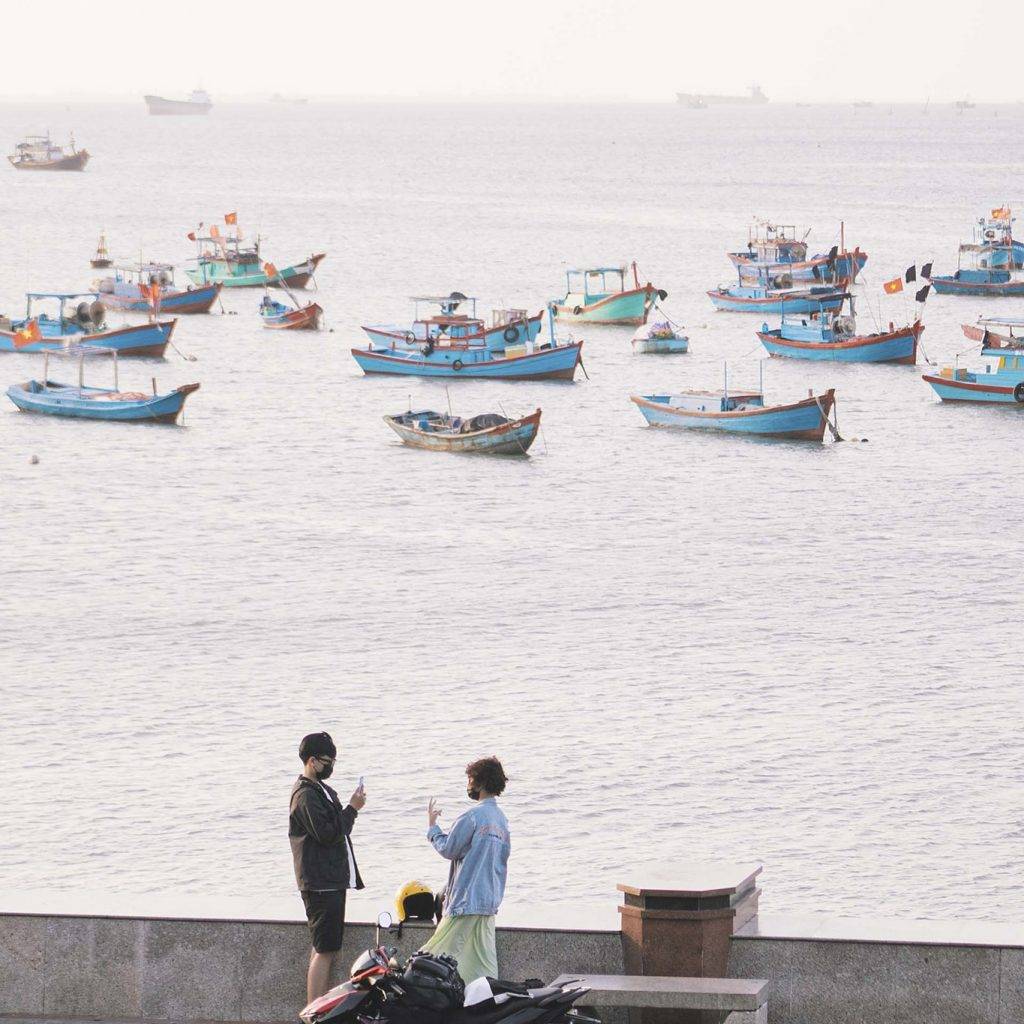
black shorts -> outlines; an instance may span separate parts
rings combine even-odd
[[[343,939],[346,897],[344,889],[336,891],[302,891],[301,895],[305,906],[307,919],[312,938],[313,949],[320,954],[340,951]]]

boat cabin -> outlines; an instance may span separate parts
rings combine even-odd
[[[571,306],[575,305],[588,306],[631,289],[627,287],[626,276],[629,268],[622,266],[616,267],[602,267],[583,269],[571,269],[566,272],[567,282],[567,294],[562,305]],[[640,287],[637,282],[634,287]],[[634,265],[634,279],[636,274]]]
[[[175,290],[174,273],[173,265],[164,263],[147,262],[143,263],[119,264],[114,266],[112,276],[101,279],[95,283],[100,294],[109,294],[124,295],[133,297],[139,294],[139,284],[158,284],[163,292]]]
[[[747,249],[750,256],[758,262],[773,263],[793,263],[805,261],[807,257],[807,243],[797,238],[797,231],[795,225],[776,225],[756,222],[749,228]]]
[[[74,154],[75,150],[73,135],[67,154],[63,147],[52,142],[48,132],[45,136],[26,136],[24,140],[16,145],[16,154],[11,158],[14,163],[48,163],[59,160],[68,155]]]
[[[105,318],[106,310],[97,292],[77,293],[26,293],[26,313],[23,325],[33,319],[37,320],[42,335],[54,336],[69,333],[96,333],[105,329]],[[48,301],[57,303],[56,316],[45,310],[41,313],[32,312],[38,305]]]
[[[665,405],[669,408],[698,413],[709,412],[715,413],[740,411],[750,408],[764,408],[763,394],[759,392],[741,392],[733,393],[718,391],[693,390],[676,394],[666,395],[653,395],[643,396],[649,401]]]

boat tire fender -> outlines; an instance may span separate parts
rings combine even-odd
[[[1013,392],[1013,396],[1015,401],[1020,404],[1024,404],[1024,382],[1020,382],[1015,385]]]
[[[582,307],[578,305],[573,307],[573,314],[579,316],[582,311]]]
[[[457,359],[451,364],[454,371],[459,371],[463,368],[464,364],[461,359]]]
[[[510,325],[503,331],[503,337],[506,343],[513,344],[519,340],[519,331],[518,326]]]

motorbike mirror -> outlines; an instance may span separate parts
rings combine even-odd
[[[377,923],[378,927],[386,930],[392,926],[393,919],[390,913],[385,911],[378,914]]]

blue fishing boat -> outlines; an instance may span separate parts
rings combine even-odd
[[[746,252],[731,252],[727,254],[739,272],[740,278],[760,280],[764,272],[771,276],[788,276],[788,286],[797,281],[816,281],[832,283],[845,278],[855,281],[857,275],[867,262],[868,256],[857,247],[851,252],[845,248],[845,224],[840,223],[840,243],[826,252],[808,256],[807,233],[799,239],[795,225],[776,225],[757,220],[750,228]]]
[[[554,315],[564,322],[581,322],[610,325],[639,325],[645,323],[651,310],[659,299],[664,300],[668,292],[657,288],[650,283],[640,284],[636,261],[631,264],[633,281],[631,288],[626,276],[629,269],[625,266],[573,269],[566,271],[567,293],[563,299],[554,304]]]
[[[41,352],[58,350],[72,344],[91,345],[114,350],[124,356],[162,356],[177,323],[176,319],[111,329],[106,323],[106,309],[96,292],[78,293],[27,293],[26,317],[14,320],[0,315],[0,352]],[[56,313],[43,312],[35,315],[34,308],[38,302],[56,302]]]
[[[477,315],[477,299],[456,291],[447,296],[414,296],[411,300],[414,304],[414,320],[408,323],[367,325],[362,328],[375,348],[399,348],[430,349],[450,343],[485,346],[490,351],[501,352],[534,342],[541,331],[543,311],[532,316],[524,309],[493,309],[490,324]],[[423,314],[423,306],[438,308],[438,312],[428,315]],[[466,305],[468,312],[459,312]]]
[[[844,314],[841,309],[831,311],[820,307],[816,312],[800,314],[785,313],[778,328],[771,330],[766,322],[757,336],[770,355],[820,361],[914,364],[916,360],[918,341],[925,327],[919,318],[907,326],[896,327],[891,322],[886,330],[865,334],[858,333],[853,295],[846,295],[850,313]]]
[[[171,312],[179,315],[208,313],[221,292],[222,285],[218,283],[196,287],[189,285],[184,291],[175,284],[173,264],[154,262],[117,264],[110,275],[93,282],[105,305],[113,309],[136,313]]]
[[[738,284],[724,285],[707,293],[716,309],[735,312],[749,312],[765,314],[808,313],[823,310],[836,310],[841,307],[846,296],[849,282],[844,279],[833,285],[820,285],[803,288],[792,288],[783,276],[769,274],[762,269],[758,283],[745,283],[741,275]]]
[[[958,251],[958,269],[951,275],[934,276],[926,274],[938,294],[1002,297],[1024,297],[1024,278],[1014,272],[1024,269],[1024,244],[1012,238],[1013,215],[1008,206],[992,209],[989,218],[980,218],[974,228],[972,242],[960,244]],[[965,255],[969,266],[963,266]]]
[[[117,381],[116,351],[77,346],[65,352],[79,356],[78,384],[67,384],[50,380],[48,374],[48,355],[44,357],[43,380],[33,379],[7,388],[7,395],[20,411],[63,417],[126,422],[176,423],[188,396],[200,388],[198,383],[187,384],[162,394],[156,392],[155,379],[152,394],[120,390]],[[90,387],[84,385],[84,362],[86,355],[98,355],[106,352],[114,355],[114,389]]]
[[[352,356],[366,374],[395,374],[437,378],[464,378],[518,380],[557,379],[572,380],[580,360],[582,345],[581,341],[554,345],[527,346],[526,352],[510,356],[490,350],[483,344],[461,347],[438,347],[428,353],[404,347],[352,349]]]
[[[722,391],[708,391],[694,390],[671,394],[632,395],[631,399],[650,425],[655,426],[718,431],[752,436],[821,441],[834,403],[834,390],[830,389],[820,396],[813,396],[787,405],[765,406],[762,391],[729,392],[727,388]]]
[[[981,365],[975,369],[960,368],[958,364],[943,367],[937,374],[924,374],[923,378],[943,401],[953,401],[1024,405],[1024,338],[1013,335],[1013,329],[1024,330],[1024,318],[986,318],[981,353]],[[1008,335],[1000,334],[988,328],[997,326],[1010,329]]]

